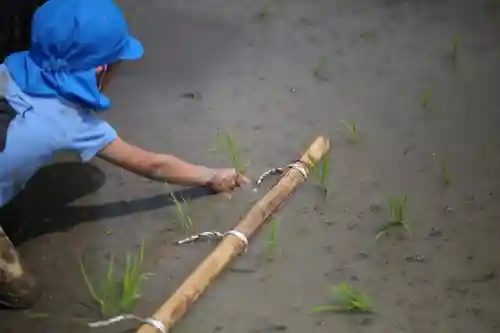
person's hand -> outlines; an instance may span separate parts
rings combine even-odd
[[[210,180],[207,185],[216,192],[221,192],[228,193],[239,187],[243,186],[250,183],[249,179],[243,175],[239,173],[233,168],[224,168],[222,169],[212,169],[213,174]]]

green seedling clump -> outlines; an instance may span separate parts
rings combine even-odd
[[[170,194],[175,206],[175,217],[174,222],[182,229],[186,231],[192,228],[193,224],[193,222],[190,216],[187,211],[188,207],[187,203],[184,198],[181,198],[182,202],[178,200],[178,198],[171,192]]]
[[[319,59],[317,63],[313,69],[313,74],[315,78],[321,81],[328,81],[327,68],[329,58],[328,56],[324,56]]]
[[[368,296],[357,291],[347,283],[343,282],[335,286],[332,286],[330,292],[330,298],[332,304],[314,307],[311,313],[324,312],[359,312],[370,313],[374,312],[372,301]]]
[[[327,198],[329,194],[329,190],[328,183],[330,173],[329,158],[328,154],[325,154],[314,166],[312,170],[313,179],[319,188],[323,191],[325,198]]]
[[[142,267],[144,255],[144,243],[142,241],[139,253],[131,255],[132,254],[126,254],[125,267],[121,275],[117,276],[115,269],[115,262],[114,257],[111,257],[108,264],[106,275],[100,279],[97,283],[92,283],[89,278],[82,260],[80,260],[80,266],[81,272],[89,292],[92,298],[98,305],[100,314],[104,317],[114,316],[120,313],[126,313],[131,311],[136,302],[140,297],[141,281],[147,276],[142,271]]]
[[[444,187],[449,187],[451,184],[452,183],[448,165],[445,161],[442,161],[441,164],[441,177],[442,183]]]
[[[222,133],[218,132],[216,139],[217,146],[216,151],[221,154],[222,154],[224,159],[235,169],[240,173],[244,174],[249,163],[248,162],[244,163],[243,160],[243,155],[240,149],[235,142],[231,135],[227,133]]]
[[[257,19],[260,21],[266,21],[271,17],[274,3],[274,0],[265,0],[263,4],[259,10],[257,14]]]
[[[376,236],[377,241],[381,237],[389,233],[391,230],[395,229],[404,228],[411,236],[411,231],[409,227],[406,215],[407,215],[407,204],[408,200],[406,196],[394,196],[389,198],[388,207],[388,221],[379,231]]]
[[[361,33],[359,34],[360,38],[366,41],[373,41],[377,39],[377,31],[372,29],[373,30],[368,30]]]
[[[145,275],[142,272],[142,267],[144,256],[144,243],[142,243],[138,255],[133,255],[129,253],[126,254],[126,262],[125,269],[123,274],[122,283],[122,292],[120,305],[122,310],[128,312],[133,308],[134,302],[141,297],[141,283]]]
[[[42,319],[50,317],[50,314],[48,313],[28,313],[26,314],[29,318],[34,319]]]
[[[267,238],[267,246],[266,250],[267,260],[270,261],[274,261],[275,256],[278,246],[278,239],[277,241],[278,233],[278,224],[276,219],[275,218],[271,218],[269,229],[269,232]]]
[[[454,38],[456,39],[453,39],[452,44],[451,59],[454,65],[456,65],[458,61],[460,45],[460,41],[458,38]]]
[[[349,121],[341,120],[341,123],[345,126],[346,130],[346,132],[349,142],[354,143],[360,142],[360,138],[356,121]]]

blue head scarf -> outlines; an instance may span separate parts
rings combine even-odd
[[[99,91],[96,76],[96,67],[106,65],[121,60],[137,60],[143,55],[143,48],[140,42],[129,35],[127,24],[120,9],[110,0],[49,0],[37,10],[33,16],[31,42],[30,50],[11,54],[5,60],[5,64],[14,80],[24,92],[32,95],[48,97],[59,97],[69,101],[81,103],[96,110],[106,110],[111,105],[110,100]]]

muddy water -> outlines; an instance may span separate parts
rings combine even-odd
[[[224,274],[173,332],[413,332],[417,333],[500,332],[499,223],[500,112],[500,8],[493,7],[495,1],[318,1],[275,1],[259,20],[256,15],[266,5],[265,1],[122,1],[135,33],[146,46],[145,60],[122,67],[108,91],[115,104],[107,116],[124,138],[145,148],[173,153],[197,163],[224,165],[212,151],[216,130],[230,131],[250,161],[249,174],[254,177],[269,167],[283,165],[293,158],[318,134],[327,134],[332,140],[330,198],[323,204],[313,184],[304,184],[278,214],[278,244],[282,251],[273,262],[267,262],[265,233],[256,236],[248,253],[234,264],[237,269]],[[146,271],[156,273],[145,282],[143,296],[134,312],[145,316],[152,313],[211,250],[209,243],[175,248],[171,242],[186,235],[172,223],[173,211],[165,188],[95,161],[90,167],[68,163],[45,174],[45,183],[29,213],[21,203],[21,231],[10,228],[21,252],[44,286],[45,295],[33,312],[50,315],[35,319],[22,312],[0,312],[0,332],[87,332],[76,319],[96,317],[86,304],[91,304],[79,271],[78,259],[83,255],[93,277],[105,268],[107,258],[136,249],[143,238],[147,243]],[[194,224],[193,231],[229,228],[259,195],[242,190],[231,200],[192,190],[183,193],[189,202]],[[325,303],[328,285],[346,281],[372,297],[377,312],[371,316],[347,315],[309,315],[310,307]],[[408,195],[408,220],[413,235],[395,232],[375,242],[376,229],[385,222],[387,199],[393,195]],[[361,139],[358,144],[349,144],[341,120],[356,121]],[[441,174],[443,162],[449,174],[450,186],[444,186]],[[101,330],[114,333],[135,326],[127,324]],[[327,60],[316,77],[313,73],[322,57]],[[458,40],[458,51],[452,60],[453,40]],[[184,98],[186,93],[195,94],[196,99]]]

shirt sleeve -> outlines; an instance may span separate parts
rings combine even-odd
[[[117,133],[110,124],[94,115],[89,113],[90,114],[82,115],[82,122],[77,134],[73,139],[71,148],[79,154],[82,161],[86,162],[93,158],[98,152],[117,138]]]

